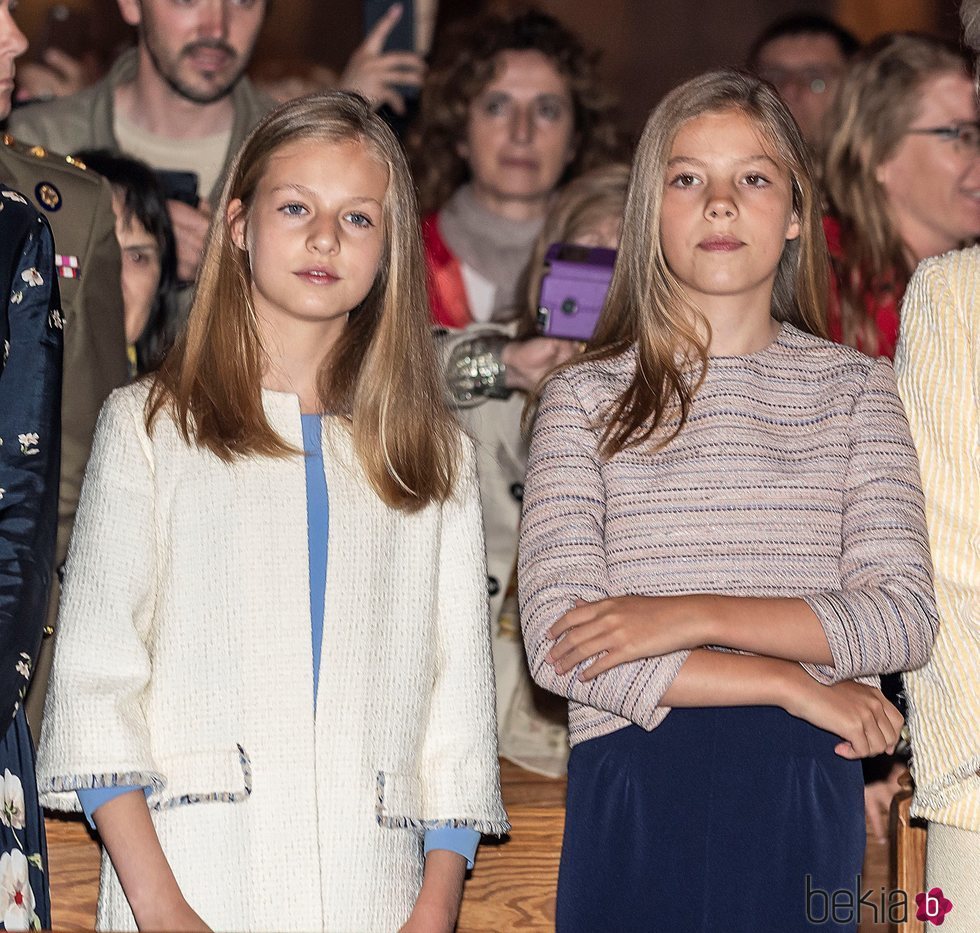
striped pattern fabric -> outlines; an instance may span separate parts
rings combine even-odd
[[[546,630],[580,598],[590,601],[621,594],[664,595],[696,593],[804,597],[821,620],[833,652],[835,666],[806,665],[823,682],[859,678],[875,683],[877,674],[920,666],[927,658],[936,630],[928,546],[915,452],[889,364],[783,325],[775,342],[755,354],[713,358],[684,430],[659,452],[628,450],[603,463],[597,452],[600,414],[626,385],[636,361],[633,351],[607,363],[584,362],[551,379],[545,391],[533,432],[525,490],[519,566],[522,621],[532,677],[545,688],[570,698],[570,743],[603,735],[632,723],[651,730],[669,713],[658,702],[688,655],[685,651],[625,664],[582,684],[571,673],[558,677],[544,659],[551,644]]]
[[[902,335],[897,358],[898,383],[920,458],[935,576],[940,627],[932,658],[924,668],[905,678],[912,738],[912,768],[917,787],[912,812],[927,819],[963,829],[980,831],[980,315],[980,249],[975,248],[924,261],[910,283],[902,313]]]

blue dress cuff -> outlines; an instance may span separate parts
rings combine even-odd
[[[93,815],[99,807],[122,794],[141,789],[148,796],[151,788],[134,785],[120,785],[118,786],[81,789],[76,791],[78,799],[89,825],[92,829],[96,828],[93,819]]]
[[[424,855],[433,850],[444,850],[453,851],[467,859],[467,869],[473,868],[476,851],[481,839],[481,834],[473,829],[465,827],[445,827],[426,831],[424,839]]]

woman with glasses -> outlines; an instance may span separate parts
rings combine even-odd
[[[932,37],[894,33],[881,38],[858,55],[844,79],[828,118],[828,126],[835,128],[827,144],[823,168],[830,215],[825,224],[834,272],[829,313],[830,336],[874,356],[894,356],[899,326],[899,306],[909,278],[919,262],[972,242],[980,233],[980,132],[977,102],[967,61],[952,46]]]

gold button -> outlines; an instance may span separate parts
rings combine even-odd
[[[40,158],[44,158],[47,154],[46,149],[42,146],[37,145],[33,147],[29,150],[29,154],[35,157]]]

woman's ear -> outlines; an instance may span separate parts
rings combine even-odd
[[[786,236],[786,240],[793,240],[799,238],[801,231],[801,224],[797,212],[793,211],[790,217],[790,221],[787,228]]]
[[[226,214],[226,221],[228,225],[231,239],[235,246],[243,251],[247,251],[246,240],[246,212],[245,207],[241,199],[235,198],[229,202]]]

